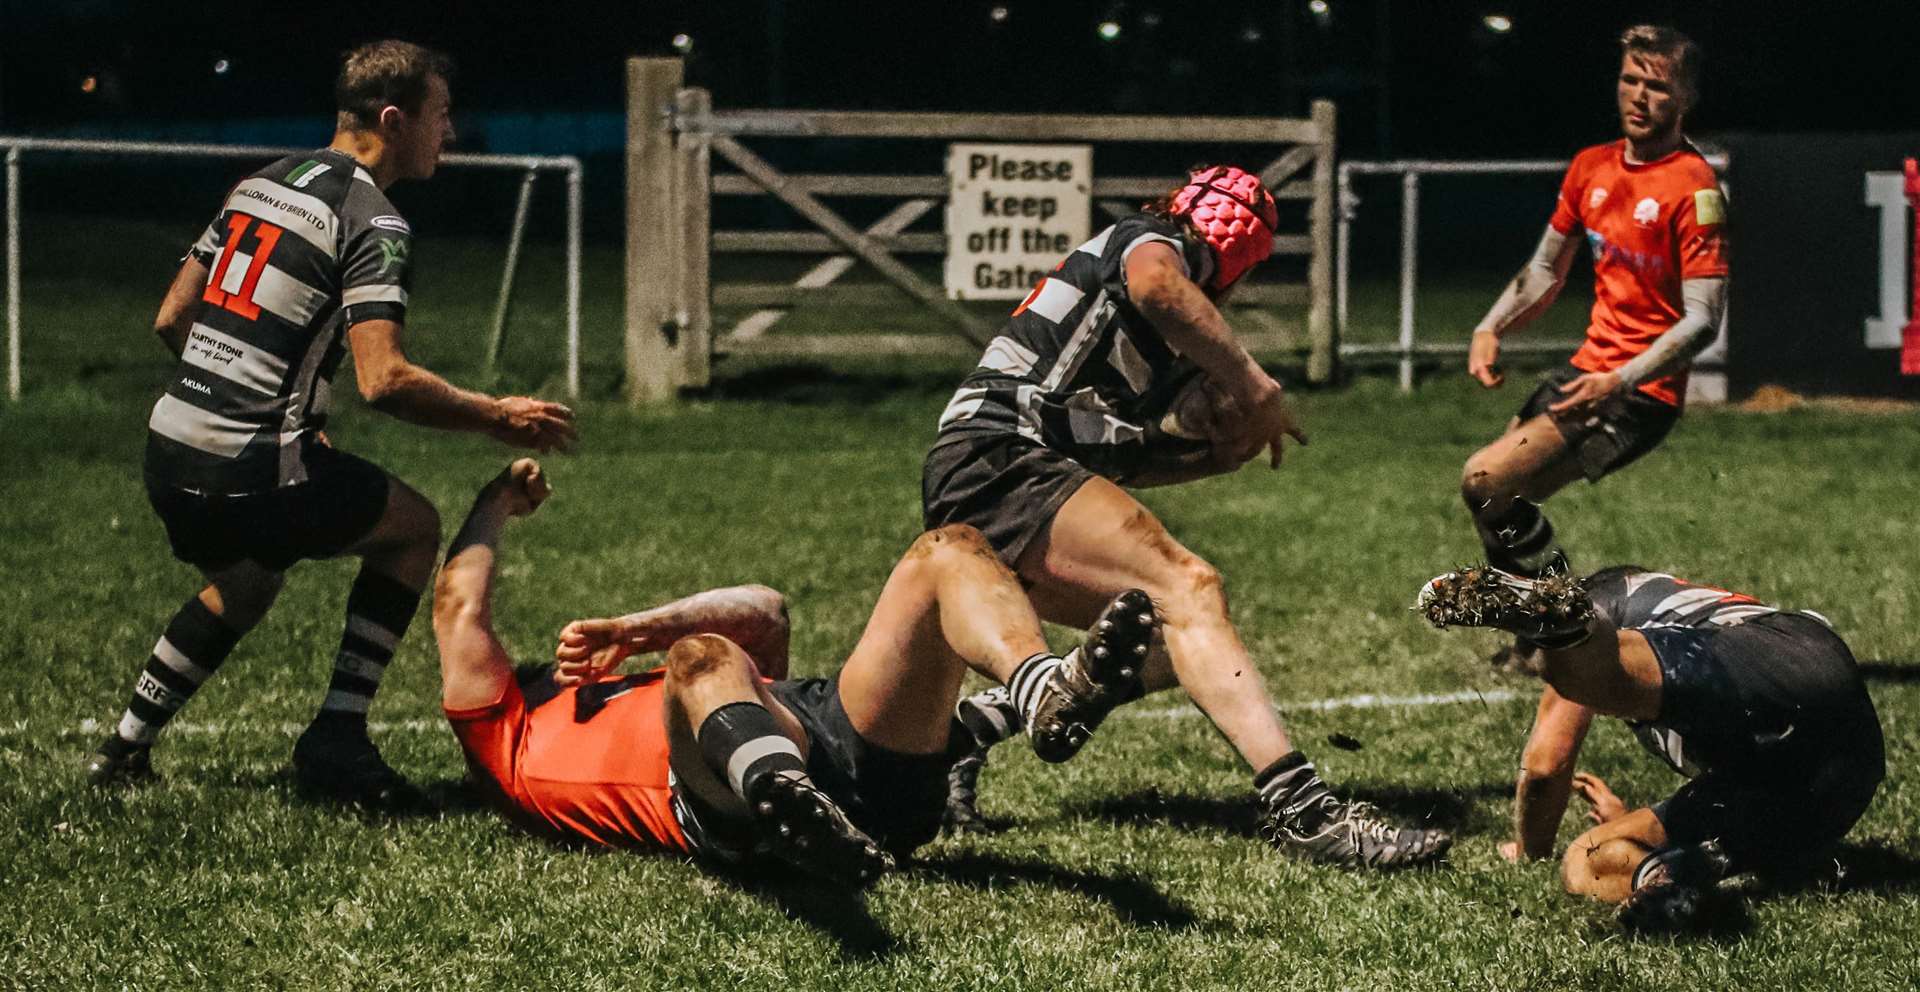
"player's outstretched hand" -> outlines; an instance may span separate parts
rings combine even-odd
[[[1550,405],[1549,412],[1557,414],[1579,414],[1589,411],[1622,389],[1622,383],[1618,375],[1612,372],[1588,372],[1558,388],[1563,398]]]
[[[531,515],[553,492],[539,463],[531,458],[521,458],[511,464],[488,484],[503,502],[510,517]]]
[[[634,651],[630,641],[624,634],[621,623],[617,618],[575,620],[561,630],[555,653],[556,665],[555,680],[559,685],[568,686],[595,681],[611,672]]]
[[[1575,774],[1572,783],[1575,790],[1590,806],[1589,817],[1595,824],[1604,824],[1625,815],[1627,811],[1625,804],[1602,779],[1588,772],[1580,771]]]
[[[1499,364],[1501,345],[1499,336],[1493,332],[1476,332],[1472,334],[1469,352],[1468,373],[1485,388],[1492,389],[1500,387],[1504,382],[1504,374]]]
[[[1277,386],[1267,397],[1252,408],[1241,422],[1242,428],[1237,437],[1227,439],[1227,451],[1236,464],[1241,464],[1257,456],[1263,448],[1269,451],[1271,468],[1277,469],[1282,463],[1284,442],[1289,436],[1302,445],[1308,444],[1308,437],[1283,393]]]
[[[522,396],[509,396],[499,400],[501,415],[490,433],[505,443],[542,452],[570,450],[577,438],[573,410],[561,404]]]

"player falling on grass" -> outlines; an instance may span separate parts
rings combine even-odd
[[[1435,860],[1451,842],[1443,832],[1395,826],[1369,807],[1336,797],[1293,743],[1231,618],[1219,573],[1174,538],[1124,487],[1166,484],[1232,471],[1266,449],[1277,468],[1286,438],[1306,439],[1277,382],[1237,342],[1218,305],[1248,271],[1271,253],[1277,205],[1256,176],[1230,166],[1198,168],[1184,185],[1076,248],[1024,301],[949,402],[923,473],[923,510],[928,528],[963,522],[977,527],[1027,586],[1041,617],[1080,627],[1120,590],[1140,587],[1152,597],[1164,622],[1156,650],[1145,668],[1076,652],[1065,660],[1037,657],[994,689],[966,700],[960,711],[982,748],[956,766],[952,816],[962,826],[974,820],[974,783],[988,747],[1024,727],[1040,757],[1056,763],[1072,757],[1111,708],[1145,693],[1181,685],[1250,766],[1263,812],[1263,832],[1277,847],[1320,860],[1355,866],[1394,867]],[[1204,374],[1220,397],[1212,426],[1201,441],[1162,434],[1171,400],[1195,374]]]
[[[1568,567],[1539,503],[1581,476],[1594,482],[1657,447],[1681,414],[1690,361],[1714,340],[1726,302],[1727,269],[1723,197],[1712,169],[1683,134],[1684,117],[1697,98],[1698,50],[1688,38],[1668,28],[1636,26],[1623,33],[1615,96],[1624,139],[1584,150],[1575,158],[1562,183],[1552,219],[1533,257],[1509,285],[1472,334],[1468,372],[1488,389],[1504,383],[1499,363],[1502,336],[1525,327],[1548,308],[1567,278],[1582,232],[1593,253],[1596,297],[1585,342],[1565,367],[1550,373],[1527,399],[1503,436],[1473,454],[1464,467],[1461,491],[1492,564],[1526,576]]]
[[[781,594],[762,585],[716,589],[624,617],[575,621],[562,630],[556,665],[527,670],[519,677],[491,625],[495,561],[506,520],[533,512],[550,492],[537,463],[521,458],[481,490],[437,580],[433,614],[443,673],[443,706],[471,767],[508,818],[540,833],[598,844],[694,853],[710,863],[736,864],[770,855],[842,883],[863,883],[937,834],[955,748],[972,744],[952,714],[968,666],[1001,679],[1049,654],[1030,601],[976,530],[961,525],[942,528],[919,537],[892,570],[854,652],[831,678],[787,679],[789,618]],[[1134,590],[1116,597],[1094,624],[1087,650],[1138,659],[1146,654],[1156,622],[1146,595]],[[665,651],[664,666],[622,677],[613,672],[627,657]]]
[[[181,362],[150,418],[145,473],[147,491],[176,557],[199,568],[209,584],[176,612],[139,675],[127,710],[90,762],[90,778],[102,784],[147,778],[155,738],[274,603],[287,569],[298,560],[358,556],[363,564],[348,595],[346,625],[328,691],[313,722],[296,744],[293,763],[301,785],[324,796],[383,805],[406,804],[414,792],[381,758],[368,737],[367,710],[431,575],[439,543],[439,517],[423,496],[377,466],[331,447],[323,437],[333,373],[350,348],[361,393],[375,409],[415,424],[489,434],[512,445],[545,450],[572,442],[572,413],[561,405],[523,397],[496,398],[459,389],[406,359],[400,340],[408,304],[412,233],[383,193],[396,180],[430,178],[452,133],[446,57],[403,41],[382,41],[348,52],[337,81],[338,129],[329,147],[276,162],[235,185],[213,224],[190,250],[163,303],[154,329]]]
[[[1709,889],[1722,878],[1743,872],[1794,873],[1821,859],[1865,811],[1885,772],[1884,747],[1878,717],[1847,646],[1816,613],[1782,611],[1752,598],[1635,567],[1617,565],[1578,582],[1564,573],[1534,580],[1484,566],[1435,578],[1421,593],[1419,606],[1436,625],[1490,626],[1532,639],[1546,684],[1523,759],[1514,808],[1515,839],[1501,848],[1509,859],[1549,857],[1570,793],[1577,789],[1591,805],[1596,826],[1573,843],[1563,858],[1563,880],[1568,892],[1623,905],[1622,922],[1644,929],[1681,929],[1697,921]],[[1630,810],[1600,780],[1574,768],[1594,713],[1626,719],[1648,750],[1691,780],[1663,803]]]

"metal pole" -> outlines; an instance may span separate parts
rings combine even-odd
[[[1357,202],[1351,191],[1351,173],[1343,164],[1337,174],[1336,191],[1336,275],[1337,285],[1335,321],[1339,340],[1344,343],[1349,340],[1349,322],[1351,223]]]
[[[6,296],[8,360],[8,399],[17,403],[21,394],[20,273],[20,148],[10,146],[5,157],[6,207]]]
[[[503,342],[505,326],[511,294],[537,171],[529,169],[523,176],[511,229],[501,285],[485,358],[485,368],[490,372],[495,370]]]
[[[1402,194],[1399,339],[1400,351],[1399,375],[1401,392],[1411,392],[1413,384],[1414,358],[1414,320],[1420,172],[1411,170],[1402,176]]]
[[[566,263],[567,357],[566,379],[568,398],[577,401],[580,396],[580,324],[582,244],[582,196],[583,168],[579,160],[572,160],[566,175],[567,195],[566,199],[567,229]]]

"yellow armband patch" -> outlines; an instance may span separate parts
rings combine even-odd
[[[1696,217],[1696,223],[1701,226],[1706,226],[1723,223],[1725,214],[1723,194],[1716,188],[1699,189],[1693,194]]]

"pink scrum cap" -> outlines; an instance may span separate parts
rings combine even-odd
[[[1215,252],[1217,265],[1207,286],[1216,290],[1225,290],[1256,264],[1270,257],[1277,212],[1275,201],[1256,176],[1234,166],[1214,166],[1191,173],[1189,184],[1173,196],[1173,214],[1189,218]]]

